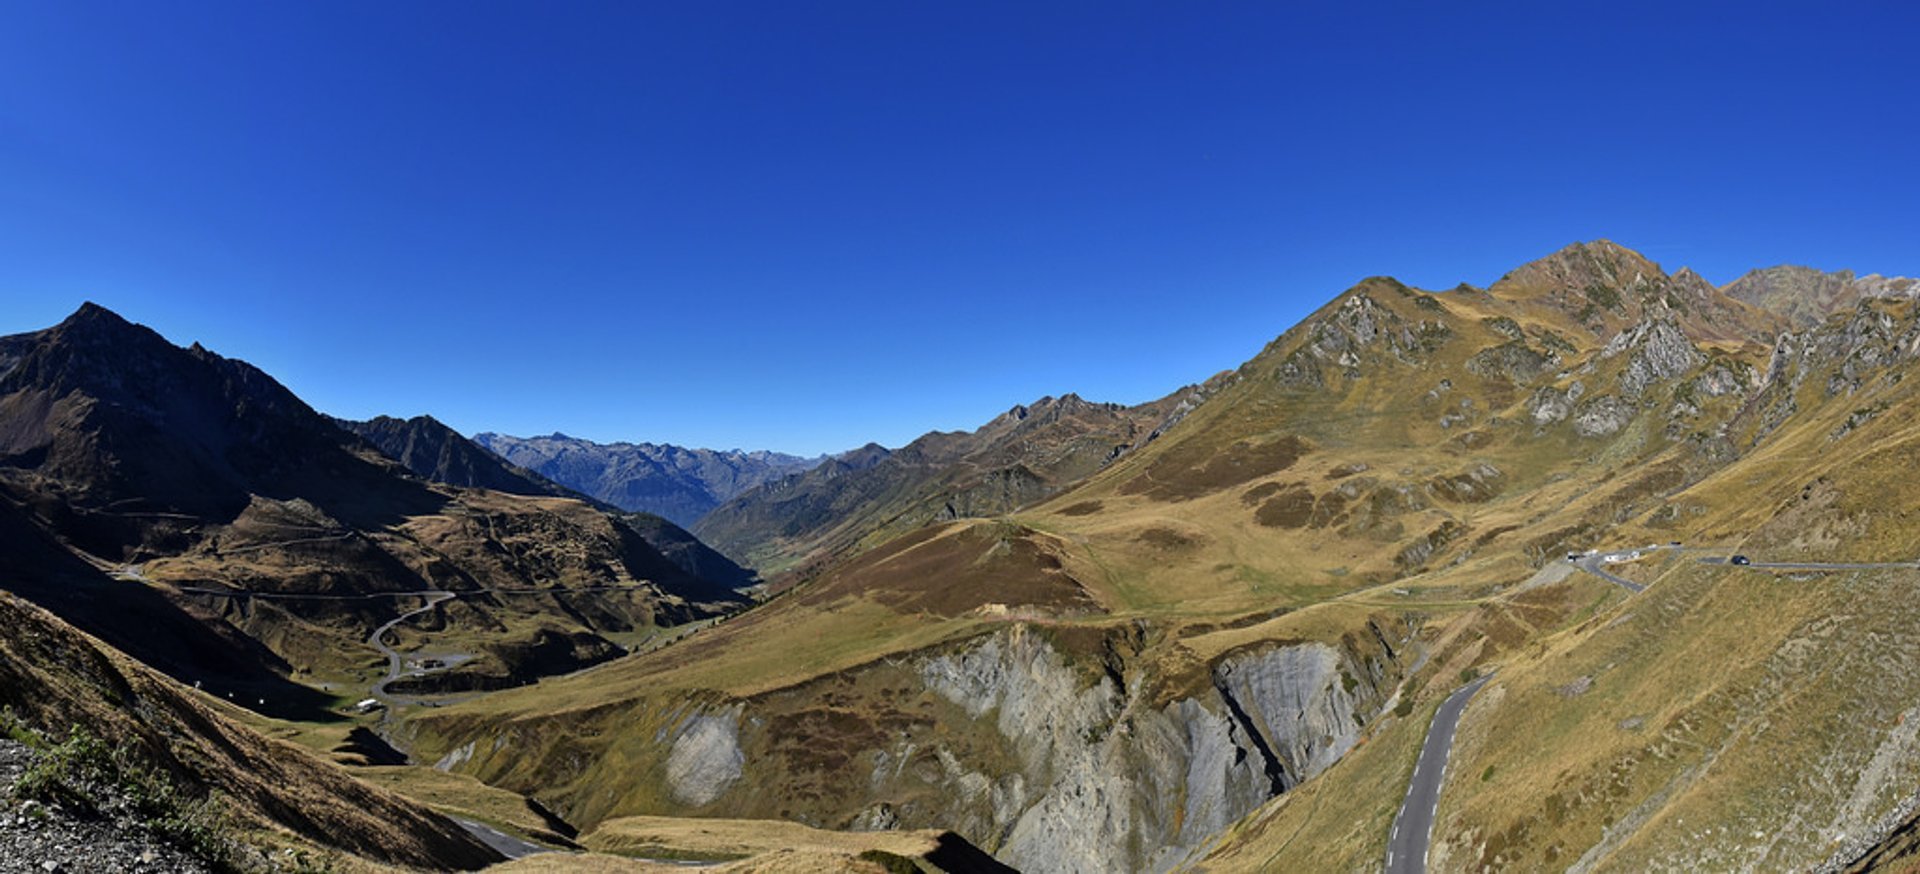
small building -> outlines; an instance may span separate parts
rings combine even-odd
[[[368,698],[357,703],[354,708],[356,712],[363,714],[375,712],[379,710],[384,709],[385,705],[376,698]]]

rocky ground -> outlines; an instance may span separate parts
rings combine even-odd
[[[156,837],[134,818],[128,804],[108,800],[99,811],[82,811],[14,797],[14,786],[33,764],[35,753],[26,745],[0,737],[0,872],[31,872],[35,874],[57,874],[67,872],[209,872],[208,866]]]

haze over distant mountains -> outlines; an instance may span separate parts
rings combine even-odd
[[[689,527],[717,505],[757,485],[817,466],[827,457],[806,458],[772,451],[710,450],[649,443],[598,443],[561,434],[524,438],[483,431],[472,438],[474,442],[513,463],[585,495],[623,509],[657,514],[683,527]]]

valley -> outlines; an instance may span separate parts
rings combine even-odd
[[[375,845],[303,826],[294,807],[264,801],[252,831],[337,859],[464,869],[499,860],[483,845],[547,848],[502,870],[699,860],[753,869],[1144,871],[1801,868],[1901,857],[1920,777],[1915,765],[1912,601],[1920,506],[1896,476],[1920,451],[1918,306],[1911,281],[1773,268],[1719,287],[1607,241],[1570,245],[1482,287],[1431,292],[1374,276],[1336,296],[1239,367],[1133,407],[1063,395],[1016,406],[978,428],[818,459],[547,438],[470,440],[429,417],[352,422],[323,416],[252,366],[167,340],[92,304],[49,330],[0,339],[0,586],[41,638],[0,635],[49,704],[8,697],[47,736],[73,722],[174,737],[231,736],[405,812]],[[178,765],[223,797],[264,798],[217,757]],[[39,639],[60,639],[112,673],[52,674]],[[616,496],[676,495],[652,517]],[[78,689],[144,689],[91,701]]]

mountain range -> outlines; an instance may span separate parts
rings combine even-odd
[[[0,339],[0,585],[28,601],[0,600],[1,699],[44,736],[74,724],[209,751],[171,761],[158,741],[141,747],[195,787],[250,810],[287,845],[341,859],[456,868],[486,862],[467,820],[569,853],[553,864],[642,870],[610,854],[733,860],[737,870],[1247,871],[1393,869],[1408,788],[1434,778],[1433,829],[1418,854],[1427,870],[1859,869],[1913,865],[1920,828],[1920,618],[1910,598],[1920,555],[1920,496],[1901,477],[1920,446],[1920,306],[1914,281],[1780,266],[1718,285],[1599,240],[1523,264],[1490,285],[1433,292],[1374,276],[1337,295],[1239,367],[1138,407],[1093,403],[1070,394],[1017,406],[978,429],[816,460],[708,453],[554,438],[464,438],[429,418],[348,423],[322,417],[255,368],[165,340],[91,304],[54,329]],[[323,828],[299,821],[297,798],[316,790],[353,798],[382,825],[330,807]],[[690,527],[627,512],[610,495],[684,498]],[[782,579],[757,603],[708,544]],[[1430,738],[1444,701],[1466,687],[1456,733]],[[286,771],[274,791],[241,778],[265,760]],[[1420,763],[1435,745],[1452,755],[1435,779]]]
[[[437,483],[459,487],[487,489],[515,495],[565,497],[592,503],[646,540],[648,545],[693,577],[739,590],[757,584],[757,575],[704,544],[680,526],[652,513],[626,511],[597,501],[524,468],[518,467],[427,415],[405,420],[382,416],[365,422],[334,419],[335,424],[362,437],[386,456],[404,465],[416,475]]]
[[[1136,406],[1088,402],[1071,393],[1016,406],[972,432],[933,432],[891,452],[873,443],[806,471],[747,490],[713,509],[693,526],[695,533],[718,549],[759,567],[775,570],[830,560],[936,521],[998,515],[1044,498],[1091,474],[1169,427],[1206,396],[1204,387],[1190,386],[1159,400]]]
[[[597,443],[557,433],[542,437],[521,438],[488,432],[475,434],[472,441],[514,464],[536,472],[548,480],[621,509],[651,513],[683,526],[691,526],[717,505],[757,485],[819,464],[824,458],[804,458],[771,451],[720,451],[647,443]]]
[[[1899,765],[1908,686],[1896,567],[1790,581],[1725,565],[1727,555],[1910,563],[1920,540],[1887,465],[1914,438],[1904,382],[1913,303],[1899,298],[1861,297],[1812,329],[1604,240],[1572,247],[1517,269],[1492,286],[1429,293],[1383,277],[1361,281],[1219,380],[1181,421],[1051,497],[996,518],[938,521],[851,553],[781,597],[672,649],[617,662],[577,679],[444,709],[419,719],[419,750],[487,749],[501,727],[568,741],[591,762],[617,753],[622,768],[582,768],[558,782],[523,756],[475,755],[460,767],[496,786],[536,793],[579,824],[643,815],[771,817],[841,828],[951,826],[1021,870],[1267,870],[1286,859],[1336,871],[1379,865],[1430,714],[1467,676],[1498,671],[1465,718],[1433,850],[1442,867],[1712,867],[1747,858],[1770,868],[1820,864],[1837,851],[1829,836],[1893,834],[1920,775]],[[1699,545],[1718,566],[1670,553],[1621,571],[1647,586],[1640,594],[1564,562],[1567,552],[1678,540]],[[1767,797],[1766,808],[1716,806],[1715,798]],[[607,712],[675,715],[617,724]],[[1781,782],[1782,768],[1823,778]]]

